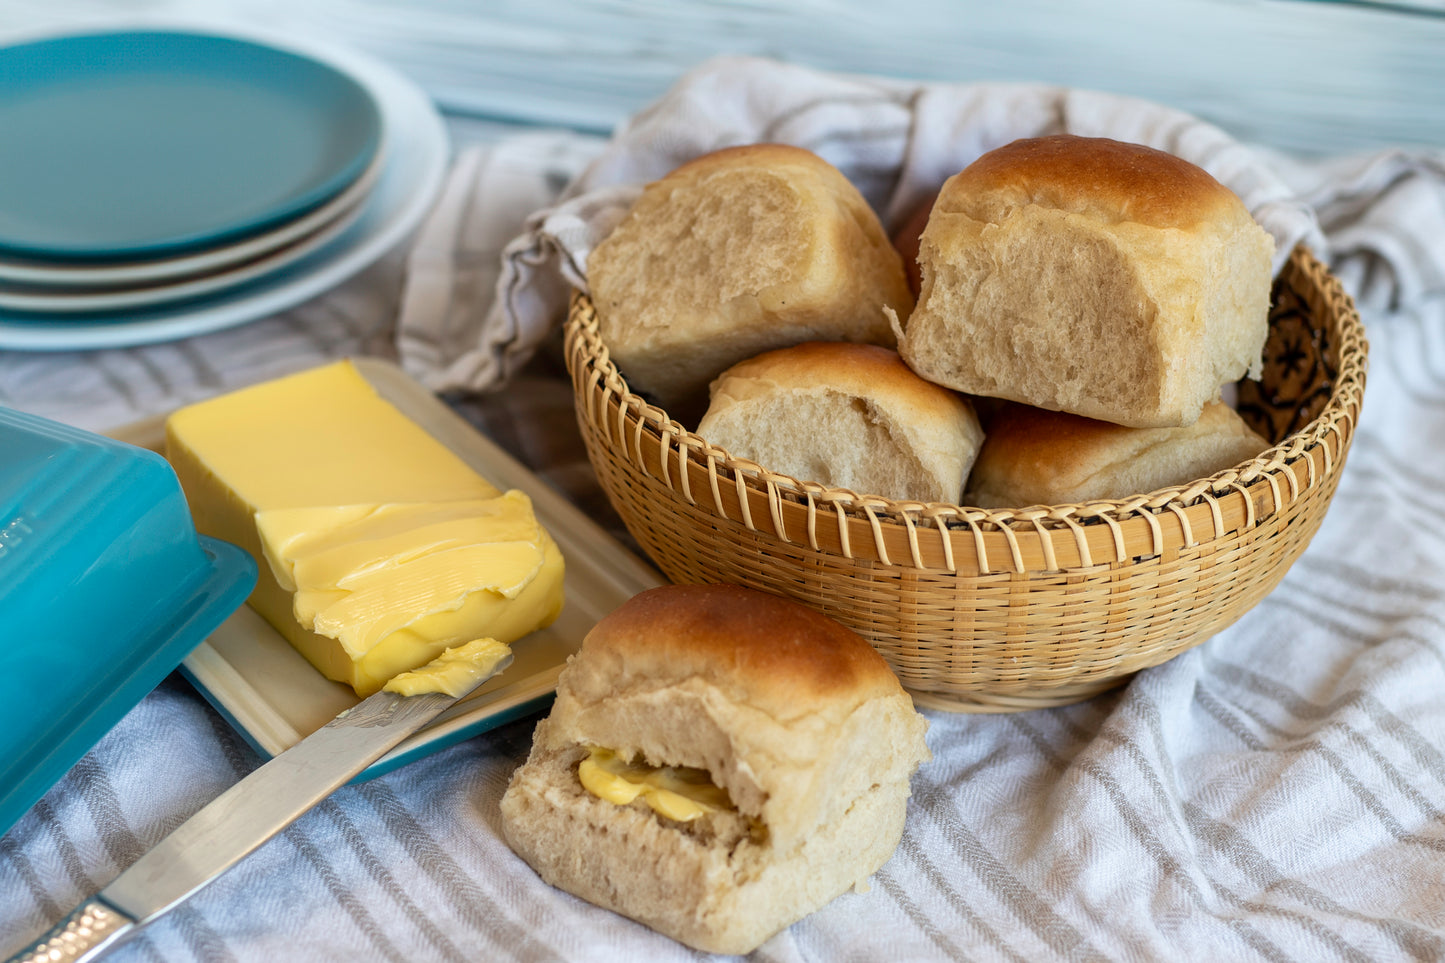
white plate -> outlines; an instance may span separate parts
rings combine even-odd
[[[517,488],[530,495],[537,515],[559,545],[566,564],[564,609],[554,624],[513,644],[514,664],[358,776],[367,779],[545,706],[554,692],[558,673],[592,625],[633,595],[664,582],[660,575],[415,381],[387,362],[356,358],[358,369],[388,400],[500,488]],[[279,753],[359,701],[348,687],[325,679],[264,620],[244,605],[186,659],[181,670],[254,748],[269,758]],[[110,433],[112,437],[155,450],[164,445],[163,415]]]
[[[337,196],[314,210],[275,229],[238,242],[187,255],[130,262],[74,263],[0,259],[0,283],[16,284],[58,289],[121,288],[171,282],[219,271],[266,255],[316,232],[354,210],[358,211],[383,170],[387,147],[382,142],[368,166],[356,180]]]
[[[255,31],[220,31],[290,49],[322,61],[350,74],[367,88],[381,111],[384,137],[390,156],[356,223],[328,245],[279,272],[196,302],[108,315],[55,319],[0,310],[0,348],[27,350],[63,350],[129,346],[177,339],[220,330],[282,311],[340,284],[399,244],[427,212],[441,184],[449,155],[445,125],[428,96],[415,84],[387,66],[365,55],[312,41],[301,43]]]

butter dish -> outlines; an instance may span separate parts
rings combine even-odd
[[[245,600],[257,577],[254,563],[242,549],[197,534],[173,470],[157,453],[24,413],[0,408],[0,673],[0,834],[6,831],[110,729]]]
[[[593,624],[632,596],[663,581],[660,575],[574,505],[392,362],[374,358],[354,358],[356,368],[384,399],[500,489],[524,491],[566,559],[564,607],[555,622],[513,643],[514,663],[365,770],[356,781],[373,778],[509,721],[544,709],[551,701],[559,672]],[[260,755],[269,758],[279,754],[360,701],[348,686],[328,680],[250,605],[240,607],[185,659],[179,670]],[[164,448],[166,414],[115,429],[110,436],[153,451]]]

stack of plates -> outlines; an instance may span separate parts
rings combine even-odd
[[[0,347],[44,349],[138,344],[214,330],[280,310],[337,283],[378,257],[415,225],[439,186],[446,155],[445,129],[425,95],[390,70],[355,54],[243,36],[175,30],[130,30],[44,38],[0,48],[0,310]]]

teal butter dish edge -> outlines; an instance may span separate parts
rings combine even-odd
[[[26,772],[12,785],[0,788],[0,836],[6,832],[98,742],[248,597],[256,581],[256,564],[247,552],[229,543],[198,534],[205,567],[202,579],[175,611],[174,618],[149,627],[123,646],[145,655],[122,684],[98,702],[38,766]]]
[[[10,631],[0,656],[5,725],[0,728],[0,833],[6,832],[91,748],[244,601],[256,583],[256,563],[243,549],[196,533],[174,472],[159,454],[56,422],[0,407],[0,625]]]

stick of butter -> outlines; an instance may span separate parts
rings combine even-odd
[[[446,650],[485,636],[507,644],[554,621],[563,604],[563,557],[536,517],[525,493],[499,490],[380,396],[350,362],[342,361],[185,407],[167,419],[167,455],[181,482],[199,531],[241,546],[255,556],[262,573],[249,603],[324,675],[369,696],[395,675],[426,665]]]

